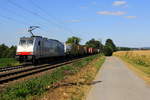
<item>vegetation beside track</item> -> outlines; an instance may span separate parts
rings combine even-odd
[[[142,72],[142,74],[144,77],[148,77],[146,78],[149,82],[150,80],[150,51],[146,50],[147,51],[142,50],[144,51],[140,50],[142,51],[122,51],[114,53],[113,55],[118,57],[130,64],[135,68]]]
[[[19,62],[17,61],[13,58],[0,58],[0,68],[10,66],[14,66],[19,65]]]
[[[0,99],[3,100],[18,100],[33,99],[37,96],[39,96],[47,91],[48,89],[53,87],[53,85],[59,82],[64,79],[65,79],[66,76],[73,75],[80,71],[81,69],[94,59],[98,57],[99,57],[99,55],[95,55],[93,56],[87,57],[83,59],[80,61],[70,64],[63,66],[59,68],[57,68],[51,73],[47,73],[44,75],[40,77],[31,79],[32,80],[27,80],[23,82],[19,83],[17,83],[8,87],[1,93],[0,94]]]
[[[91,85],[99,83],[101,81],[97,82],[93,82],[93,80],[95,77],[101,66],[104,62],[105,61],[105,57],[101,55],[102,56],[98,56],[85,66],[83,67],[74,74],[70,75],[67,75],[65,79],[53,85],[53,88],[49,88],[51,89],[43,96],[41,97],[43,98],[39,100],[84,100],[86,99],[86,95],[88,92],[91,86]]]

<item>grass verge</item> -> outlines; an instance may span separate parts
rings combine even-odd
[[[79,71],[75,74],[67,76],[65,79],[60,82],[56,84],[54,84],[53,88],[50,88],[48,92],[44,95],[43,95],[42,99],[38,99],[41,100],[85,100],[89,90],[90,90],[91,85],[95,84],[99,84],[101,82],[93,82],[94,79],[97,73],[101,67],[101,66],[104,62],[105,61],[105,57],[103,56],[98,56],[96,59],[92,60],[89,64],[85,66]]]
[[[136,60],[128,59],[127,57],[123,56],[116,56],[118,57],[124,61],[125,61],[129,68],[135,72],[136,72],[138,76],[145,80],[149,85],[150,83],[150,66],[141,65],[141,62],[140,64],[136,62],[134,61]]]
[[[19,65],[19,62],[17,61],[13,58],[0,58],[0,68],[8,66],[14,66]]]
[[[48,88],[54,88],[56,84],[60,82],[60,81],[65,79],[67,76],[74,75],[79,72],[82,68],[91,62],[91,61],[100,56],[101,55],[95,55],[93,56],[87,57],[77,62],[63,66],[59,68],[56,68],[52,73],[48,73],[39,77],[24,81],[14,85],[12,85],[8,87],[1,93],[0,94],[0,100],[26,100],[28,99],[35,100],[35,98],[40,96],[44,93],[50,89]]]

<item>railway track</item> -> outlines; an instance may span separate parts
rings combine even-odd
[[[10,66],[2,68],[0,68],[0,72],[8,71],[17,69],[29,66],[30,65],[22,64],[24,65],[14,66]]]
[[[11,66],[0,68],[0,73],[4,72],[18,69],[28,67],[32,65],[33,64],[24,64],[16,66]],[[48,64],[53,64],[59,62],[66,61],[66,59],[59,59],[58,61],[54,61],[51,63]],[[77,58],[72,58],[69,60],[75,59]],[[67,58],[67,60],[68,60],[68,59]]]
[[[37,73],[46,71],[52,69],[59,67],[63,65],[69,64],[80,60],[84,58],[78,58],[80,59],[75,59],[67,61],[61,62],[62,63],[47,64],[36,66],[21,67],[18,67],[18,69],[16,68],[18,70],[11,70],[9,69],[5,72],[1,72],[0,75],[0,84],[8,83],[13,81],[16,80],[17,80],[24,77],[35,74]]]

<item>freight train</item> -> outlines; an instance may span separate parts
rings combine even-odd
[[[33,33],[31,37],[24,37],[20,38],[19,45],[18,43],[16,54],[16,59],[20,62],[33,62],[31,63],[35,64],[40,61],[44,59],[54,58],[69,57],[67,56],[72,57],[86,55],[90,55],[92,54],[99,53],[99,49],[89,48],[85,46],[73,44],[69,44],[63,43],[57,40],[53,39],[49,39],[39,36],[34,36]],[[32,34],[32,28],[31,26],[31,30],[29,30]]]
[[[89,48],[85,46],[73,44],[65,44],[57,40],[53,39],[49,39],[39,36],[33,36],[31,37],[24,37],[20,38],[19,45],[18,43],[16,54],[16,59],[21,62],[32,62],[34,64],[43,59],[63,57],[68,57],[68,56],[72,57],[86,55],[94,54],[99,53],[99,49]]]

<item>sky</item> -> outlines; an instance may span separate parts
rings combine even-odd
[[[150,0],[0,0],[0,44],[4,43],[9,46],[13,45],[17,45],[20,37],[25,36],[31,36],[28,32],[28,26],[40,26],[40,28],[35,30],[33,34],[37,35],[58,40],[64,42],[66,41],[68,37],[74,36],[81,37],[81,45],[92,38],[102,41],[104,43],[106,39],[111,38],[117,46],[132,47],[150,47],[150,12],[149,14],[150,8]]]

